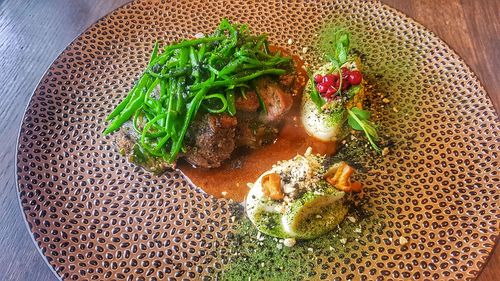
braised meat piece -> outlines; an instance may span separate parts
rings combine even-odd
[[[134,129],[131,121],[127,121],[122,127],[116,136],[115,142],[119,152],[123,156],[127,157],[128,161],[137,165],[141,166],[147,170],[152,172],[156,174],[161,174],[168,170],[171,170],[175,168],[175,163],[170,164],[160,157],[156,157],[151,155],[142,149],[142,147],[137,143],[140,137]]]
[[[231,154],[235,148],[235,137],[237,122],[237,118],[226,115],[220,115],[204,114],[196,119],[190,126],[186,136],[186,153],[182,156],[190,163],[198,167],[207,168],[213,168],[218,167],[226,160],[230,158]]]
[[[293,76],[275,80],[269,77],[263,77],[256,80],[254,85],[255,89],[246,91],[245,96],[237,96],[235,103],[237,111],[236,116],[221,114],[200,113],[188,128],[184,142],[186,151],[179,155],[192,165],[203,168],[217,168],[226,160],[230,158],[234,150],[238,147],[244,147],[254,149],[273,142],[278,136],[280,122],[291,107],[293,102],[292,97],[285,89]],[[140,137],[135,131],[131,121],[125,123],[117,135],[116,144],[121,154],[127,156],[129,161],[139,165],[157,174],[161,174],[169,169],[175,168],[175,163],[169,164],[165,159],[151,155],[138,144]],[[266,106],[266,112],[261,107],[261,102]]]
[[[258,120],[258,115],[253,113],[253,116],[246,114],[238,114],[238,123],[236,133],[236,143],[237,147],[247,147],[253,149],[259,148],[264,145],[272,143],[277,137],[279,130],[277,124],[266,124]]]
[[[255,84],[256,89],[257,93],[261,98],[266,108],[267,112],[263,112],[261,119],[264,123],[273,122],[277,122],[281,120],[284,116],[291,108],[293,104],[293,99],[291,95],[283,89],[283,87],[277,82],[268,77],[264,77],[257,80]]]
[[[296,79],[296,75],[293,73],[287,73],[289,74],[284,74],[279,77],[279,83],[287,90],[291,89],[295,83]]]
[[[250,90],[245,93],[245,96],[238,96],[235,101],[235,106],[237,110],[237,111],[252,112],[256,112],[260,105],[258,97],[255,91],[251,90]]]
[[[286,87],[281,80],[289,84],[296,78],[292,75],[285,78],[280,77],[279,82],[268,77],[259,78],[255,83],[255,90],[250,90],[245,93],[246,99],[243,96],[236,100],[237,114],[238,123],[236,134],[236,145],[239,147],[246,147],[254,149],[273,142],[278,136],[280,122],[292,106],[293,102],[292,96],[284,89]],[[256,112],[260,105],[259,98],[259,94],[266,108],[267,112],[262,109]],[[240,100],[240,105],[237,101]]]

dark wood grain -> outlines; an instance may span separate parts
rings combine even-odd
[[[46,69],[60,52],[81,32],[100,17],[130,0],[82,0],[76,1],[56,0],[48,1],[28,0],[24,1],[6,0],[0,2],[0,86],[0,177],[0,182],[4,183],[0,188],[1,195],[0,202],[0,280],[57,280],[38,252],[25,225],[17,200],[16,181],[14,163],[16,148],[16,140],[23,112],[33,90]],[[490,95],[498,113],[500,108],[500,80],[498,76],[500,67],[500,0],[430,0],[426,1],[412,0],[383,0],[383,2],[411,16],[443,39],[467,62],[480,79]],[[482,281],[498,280],[500,275],[500,251],[497,244],[496,251],[478,279]]]
[[[0,1],[0,88],[0,159],[0,195],[0,264],[0,280],[57,280],[42,258],[34,244],[24,223],[17,198],[14,162],[16,150],[16,141],[22,116],[27,103],[40,78],[53,61],[73,39],[95,21],[110,11],[128,1],[125,0],[112,0],[101,1],[97,0],[73,1],[60,0],[44,1]]]
[[[500,1],[496,0],[434,0],[430,1],[408,0],[382,0],[382,2],[405,13],[435,33],[460,55],[477,75],[490,96],[498,114],[500,110],[500,81],[499,77],[500,67]],[[497,243],[494,251],[479,277],[477,281],[487,281],[500,280],[500,243]]]

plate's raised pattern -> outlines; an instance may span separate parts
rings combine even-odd
[[[21,204],[33,236],[50,264],[61,277],[68,280],[170,280],[211,276],[223,267],[222,250],[227,244],[225,237],[233,226],[228,202],[214,199],[188,184],[178,172],[157,177],[129,164],[113,149],[111,137],[102,137],[104,118],[122,97],[144,66],[156,38],[171,41],[212,30],[221,17],[248,23],[256,31],[270,33],[270,40],[299,54],[304,46],[311,46],[323,22],[330,22],[347,27],[354,35],[354,41],[366,55],[367,72],[384,74],[381,81],[392,101],[383,123],[389,136],[399,141],[392,154],[376,164],[365,178],[373,219],[362,223],[362,234],[354,233],[343,248],[327,257],[316,258],[317,265],[310,275],[315,279],[435,279],[470,279],[476,277],[493,247],[498,231],[499,176],[498,171],[499,122],[491,103],[475,76],[450,48],[421,26],[397,12],[375,1],[332,1],[264,1],[250,4],[245,1],[175,2],[139,1],[116,10],[95,24],[69,45],[47,72],[35,92],[26,111],[19,140],[17,170]],[[314,63],[314,49],[302,55],[306,61]],[[399,237],[407,237],[408,243],[401,246]]]

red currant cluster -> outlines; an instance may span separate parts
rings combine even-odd
[[[340,78],[339,73],[329,73],[331,74],[322,75],[318,74],[314,76],[314,80],[316,85],[316,89],[324,98],[331,99],[335,98],[335,96],[340,86]],[[350,70],[345,67],[341,67],[342,79],[342,91],[346,90],[352,85],[359,85],[362,81],[363,77],[360,71],[356,70]]]

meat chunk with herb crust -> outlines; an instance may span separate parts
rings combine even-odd
[[[134,129],[131,120],[125,123],[116,136],[115,142],[119,152],[122,156],[126,157],[128,161],[137,165],[141,166],[147,170],[159,175],[163,173],[168,170],[171,170],[175,168],[175,162],[170,164],[160,157],[156,157],[148,153],[140,146],[138,142],[140,137]]]
[[[242,95],[238,96],[235,101],[235,106],[237,110],[237,111],[252,112],[256,112],[260,105],[258,97],[255,91],[251,90],[250,90],[246,92],[244,96]]]
[[[283,89],[283,88],[279,83],[275,81],[270,78],[264,77],[266,78],[261,78],[256,81],[255,85],[257,93],[261,97],[262,101],[265,106],[265,111],[261,117],[262,121],[267,122],[276,122],[281,120],[284,116],[291,108],[293,104],[293,99],[291,95]]]
[[[242,114],[238,114],[238,123],[236,133],[236,143],[237,147],[245,147],[253,149],[256,149],[264,145],[272,143],[276,139],[278,135],[279,130],[277,126],[273,124],[266,124],[258,120],[258,116],[254,116],[253,118],[245,116]]]
[[[219,167],[225,160],[229,159],[235,147],[235,134],[237,123],[236,118],[226,115],[220,115],[204,114],[195,120],[191,125],[186,136],[186,153],[182,156],[190,163],[198,167],[207,168],[212,168]]]

